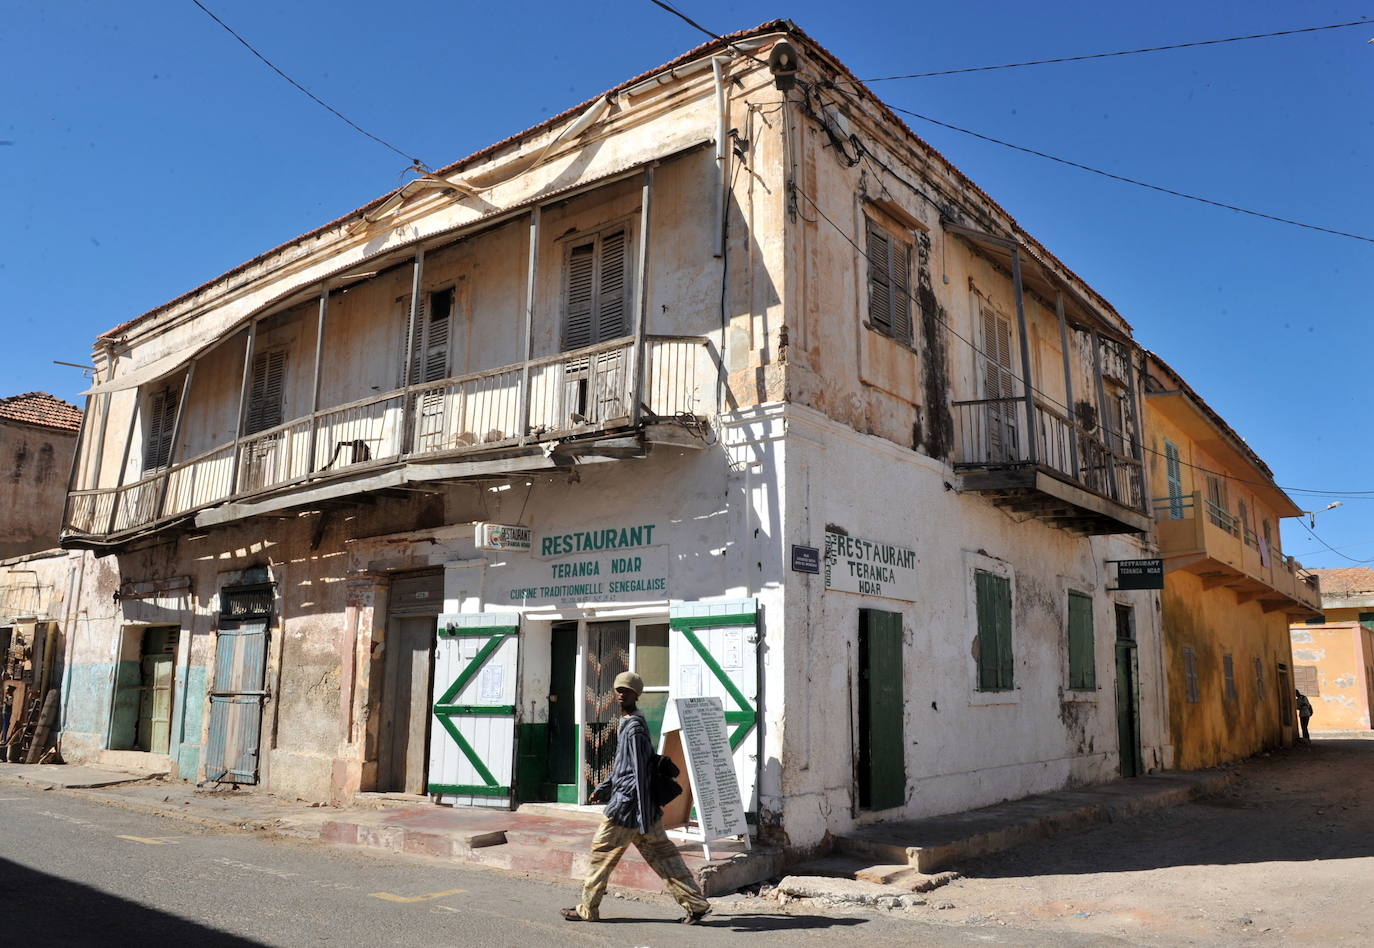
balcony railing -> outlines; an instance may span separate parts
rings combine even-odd
[[[1132,510],[1146,511],[1141,463],[1097,435],[1073,424],[1067,416],[1037,398],[1034,403],[1035,450],[1033,460],[1024,436],[1026,403],[1023,398],[999,398],[959,401],[952,404],[957,436],[955,463],[957,467],[995,468],[1035,464]]]
[[[322,410],[243,437],[119,487],[73,490],[68,499],[64,533],[83,536],[118,535],[208,506],[338,474],[425,456],[470,453],[591,433],[630,425],[636,400],[653,417],[707,416],[713,406],[717,369],[702,337],[649,336],[644,339],[644,388],[636,395],[632,336],[583,349],[398,390]],[[520,398],[527,379],[528,400]]]
[[[1318,577],[1304,569],[1293,557],[1284,555],[1259,538],[1228,511],[1200,493],[1152,498],[1161,553],[1167,558],[1188,558],[1210,564],[1207,568],[1229,570],[1237,577],[1247,577],[1317,611],[1321,607]]]

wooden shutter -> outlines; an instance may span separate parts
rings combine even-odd
[[[593,338],[593,315],[595,260],[595,241],[589,241],[569,247],[565,270],[564,350],[571,350],[591,345]]]
[[[450,339],[454,294],[452,288],[429,294],[429,302],[423,341],[423,360],[417,382],[433,382],[445,379],[449,374]]]
[[[981,308],[984,373],[984,398],[1008,399],[1016,397],[1015,378],[1012,368],[1012,333],[1010,323],[994,310],[986,306]]]
[[[1177,445],[1166,440],[1164,445],[1166,462],[1166,476],[1170,515],[1170,519],[1182,519],[1184,515],[1182,502],[1183,494],[1180,451]]]
[[[862,668],[861,744],[860,755],[863,772],[860,782],[860,805],[869,809],[886,809],[904,805],[906,798],[902,629],[901,613],[861,609],[861,636],[860,648]]]
[[[1095,675],[1095,648],[1093,622],[1092,599],[1080,593],[1070,591],[1068,608],[1069,687],[1075,690],[1092,690],[1096,688]]]
[[[144,445],[143,472],[149,472],[168,466],[172,447],[171,442],[175,421],[178,399],[172,387],[168,386],[149,395]]]
[[[600,270],[597,289],[596,342],[603,342],[622,336],[628,331],[626,290],[627,262],[627,235],[625,229],[619,229],[601,237]]]
[[[895,338],[908,342],[912,340],[911,301],[909,272],[910,266],[910,246],[903,241],[891,241],[890,246],[890,269],[892,296],[892,309],[891,332]]]
[[[257,354],[254,358],[248,410],[244,434],[250,434],[276,427],[282,423],[284,383],[286,360],[286,349],[276,349]]]
[[[405,328],[402,335],[409,331],[412,335],[408,345],[403,345],[401,354],[402,368],[400,386],[420,384],[422,380],[422,369],[424,358],[424,343],[426,320],[428,309],[428,297],[422,293],[413,321],[407,308],[405,315]],[[405,361],[408,355],[410,359],[408,370]]]
[[[979,569],[975,574],[979,648],[979,689],[986,691],[1010,690],[1013,686],[1013,664],[1011,634],[1011,608],[1010,583],[1008,579]]]
[[[869,318],[871,323],[885,333],[891,334],[892,287],[888,270],[891,239],[875,222],[870,219],[867,223],[867,252],[869,281]]]
[[[1293,669],[1293,678],[1295,689],[1310,698],[1320,696],[1318,670],[1316,666],[1306,665],[1295,665]]]
[[[1182,650],[1185,677],[1186,695],[1188,703],[1197,703],[1200,699],[1195,650],[1190,646],[1185,646]]]

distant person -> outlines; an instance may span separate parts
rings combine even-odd
[[[599,908],[612,871],[630,844],[634,844],[651,868],[665,880],[669,892],[688,913],[680,922],[695,925],[708,913],[711,907],[686,867],[675,845],[668,839],[662,827],[662,810],[653,800],[651,790],[651,763],[653,751],[645,718],[637,712],[637,699],[643,689],[642,678],[629,671],[619,674],[614,681],[615,694],[622,714],[618,725],[616,750],[610,776],[593,790],[588,799],[590,803],[607,802],[604,819],[592,841],[590,866],[579,906],[561,910],[562,917],[570,921],[600,921]]]
[[[1313,707],[1308,698],[1298,689],[1296,695],[1296,702],[1301,730],[1301,740],[1306,743],[1310,743],[1309,722],[1314,712]]]

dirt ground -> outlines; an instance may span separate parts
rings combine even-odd
[[[1252,759],[1237,767],[1238,780],[1221,795],[1127,821],[1026,846],[958,868],[966,877],[932,894],[927,920],[958,926],[1056,931],[1145,944],[1374,944],[1374,740],[1315,738],[1312,744]]]

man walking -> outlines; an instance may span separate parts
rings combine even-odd
[[[646,721],[637,710],[637,700],[644,687],[640,676],[628,671],[617,676],[613,685],[622,715],[618,725],[616,750],[610,776],[590,793],[589,803],[606,802],[605,817],[592,842],[591,861],[580,905],[560,911],[564,918],[571,921],[599,921],[599,908],[612,871],[629,846],[634,843],[646,861],[665,881],[669,892],[687,912],[683,924],[697,924],[711,909],[674,845],[667,837],[661,825],[662,809],[653,801],[650,789],[652,748]]]
[[[1298,689],[1296,695],[1296,704],[1301,730],[1301,740],[1306,743],[1310,743],[1309,722],[1313,714],[1313,707],[1307,697]]]

